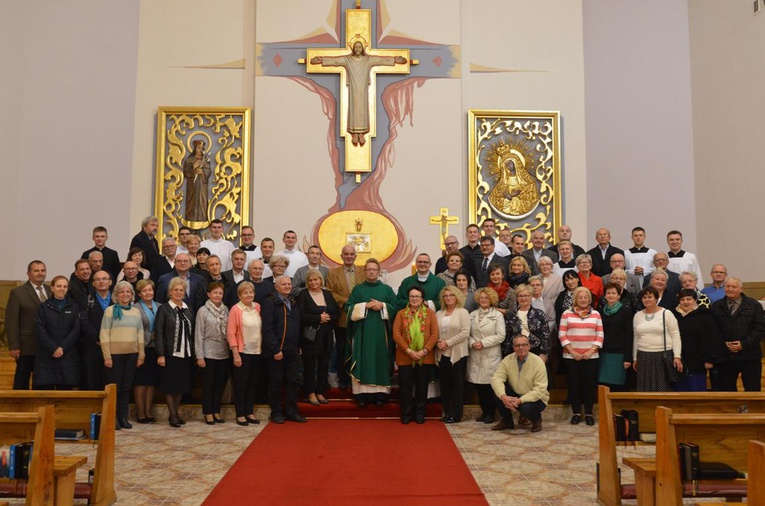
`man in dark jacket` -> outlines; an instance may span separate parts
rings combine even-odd
[[[103,368],[103,356],[100,345],[100,328],[106,307],[112,305],[110,289],[112,285],[112,281],[108,272],[101,270],[93,274],[93,292],[88,295],[85,306],[80,308],[82,318],[80,356],[81,361],[80,390],[100,391],[104,389]]]
[[[306,420],[298,411],[297,400],[300,383],[300,354],[298,341],[300,336],[300,316],[296,300],[291,296],[292,284],[289,276],[279,276],[274,282],[276,291],[265,300],[261,310],[262,317],[263,355],[268,364],[269,376],[269,385],[268,398],[271,411],[269,419],[276,424],[283,424],[285,419],[305,424]],[[286,394],[284,411],[281,406],[281,389],[286,380]]]
[[[736,383],[740,373],[745,391],[761,391],[762,358],[761,341],[765,335],[765,312],[758,301],[743,294],[743,285],[738,277],[727,277],[724,286],[726,297],[712,304],[712,310],[728,350],[727,360],[720,366],[720,390],[725,391],[737,391]]]

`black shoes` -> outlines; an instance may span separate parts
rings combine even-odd
[[[279,424],[283,424],[285,423],[285,419],[282,415],[278,414],[274,415],[273,414],[269,416],[269,420],[274,423]]]
[[[533,422],[531,422],[531,427],[530,432],[534,433],[539,432],[542,430],[542,421],[541,416],[539,419]]]
[[[249,422],[246,418],[245,420],[241,421],[237,419],[236,422],[237,425],[242,426],[249,426]]]
[[[213,417],[213,419],[214,423],[221,424],[225,423],[225,420],[221,418],[215,417]]]
[[[169,425],[174,428],[180,428],[181,426],[181,425],[177,419],[170,418],[169,421]]]
[[[178,419],[178,423],[181,425],[186,425],[186,421],[183,419],[179,417]]]
[[[140,424],[148,424],[154,422],[152,421],[156,421],[152,418],[148,418],[138,418],[137,421]]]
[[[486,415],[483,420],[483,423],[486,424],[490,424],[494,423],[495,419],[496,418],[492,415]]]
[[[457,422],[452,416],[446,415],[441,418],[441,421],[446,424],[453,424]]]
[[[586,414],[585,417],[585,422],[587,426],[594,426],[595,423],[594,416],[590,414]]]
[[[417,415],[419,416],[416,416],[415,420],[417,424],[424,424],[425,422],[425,417],[421,415]]]
[[[581,416],[578,414],[576,414],[572,416],[571,421],[570,420],[571,425],[578,425],[581,421]]]
[[[407,425],[405,424],[409,424],[411,422],[411,418],[409,415],[405,415],[401,417],[401,423]]]
[[[214,418],[207,419],[208,415],[205,415],[205,423],[208,425],[215,425],[215,421]]]
[[[118,421],[117,422],[120,427],[126,429],[132,429],[132,424],[129,423],[127,419],[118,419]]]
[[[305,423],[307,422],[306,418],[300,415],[301,414],[295,414],[297,415],[288,416],[287,415],[286,420],[299,423]]]
[[[253,416],[246,416],[246,421],[250,424],[257,425],[255,424],[260,424],[260,420]],[[221,419],[221,423],[223,422]]]

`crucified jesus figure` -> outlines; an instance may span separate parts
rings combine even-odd
[[[390,66],[407,63],[407,59],[401,56],[373,56],[366,53],[364,44],[357,39],[352,45],[350,54],[341,56],[318,56],[311,58],[310,63],[330,67],[345,67],[347,74],[347,85],[349,89],[349,99],[347,123],[347,132],[351,134],[351,138],[353,146],[362,146],[366,143],[365,136],[370,130],[369,97],[368,89],[370,84],[370,73],[374,66]]]

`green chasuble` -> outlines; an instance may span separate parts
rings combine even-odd
[[[424,290],[425,301],[430,300],[434,302],[436,312],[440,309],[440,303],[439,296],[441,291],[445,286],[445,282],[440,278],[430,273],[424,283],[420,281],[417,274],[406,278],[402,281],[398,291],[398,297],[401,303],[404,307],[408,302],[408,290],[413,286],[417,286]]]
[[[345,306],[348,316],[348,328],[347,335],[352,344],[345,349],[351,352],[346,361],[349,373],[353,377],[361,384],[383,386],[391,386],[391,362],[392,350],[394,346],[390,329],[397,313],[402,307],[391,287],[379,281],[372,283],[367,281],[354,287]],[[368,302],[373,299],[386,303],[389,321],[382,320],[381,311],[368,309],[366,318],[355,322],[351,321],[351,315],[355,304]]]

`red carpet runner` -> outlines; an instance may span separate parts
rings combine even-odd
[[[288,422],[284,425],[269,424],[244,452],[203,503],[205,506],[257,504],[309,505],[368,505],[487,505],[486,500],[442,422],[428,420],[424,425],[402,425],[398,420],[320,420],[312,419],[306,425]]]

